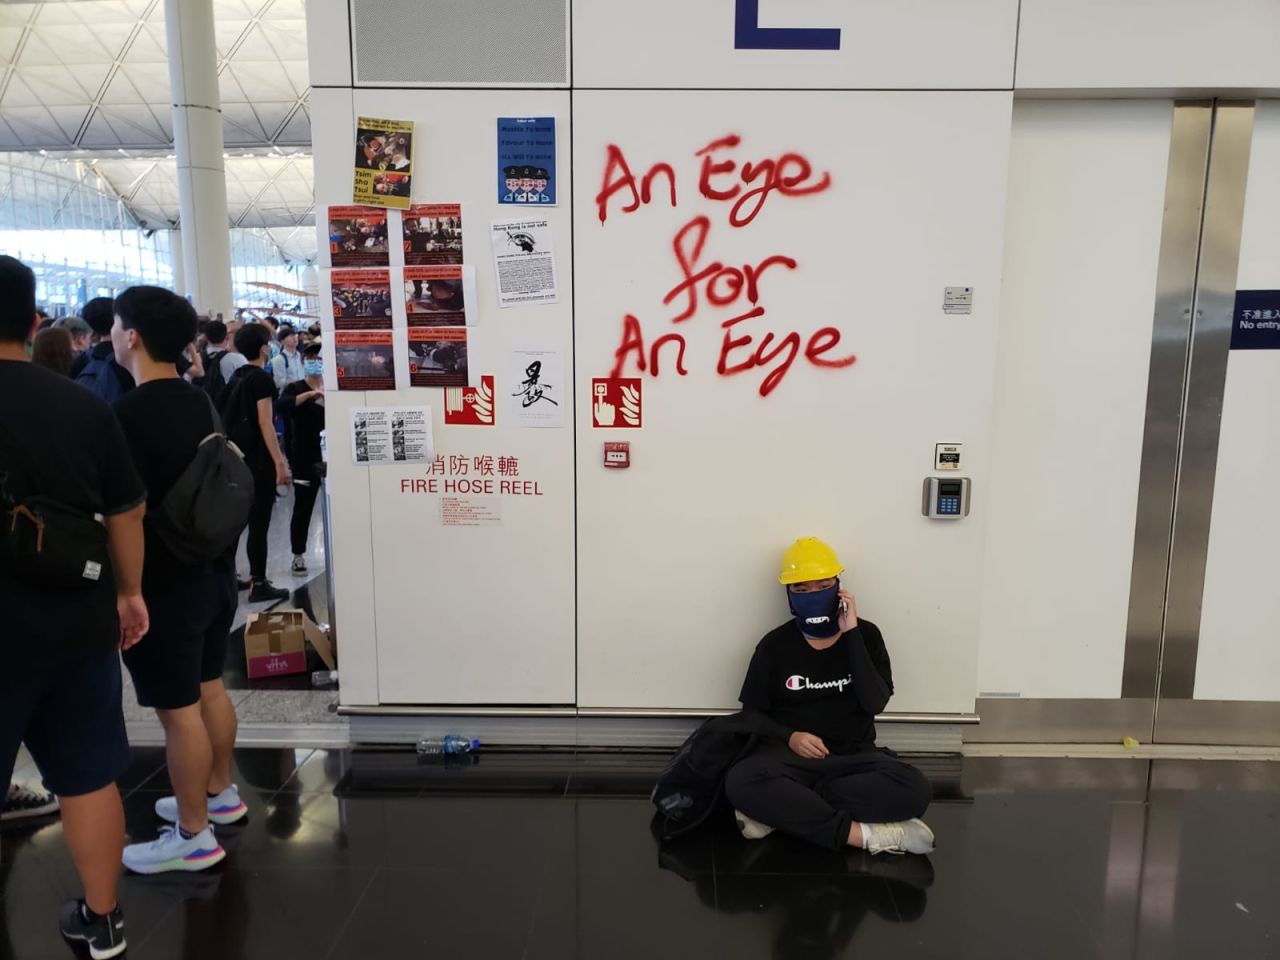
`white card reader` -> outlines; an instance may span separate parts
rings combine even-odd
[[[970,507],[970,479],[966,477],[929,477],[924,480],[923,488],[922,515],[934,519],[958,520],[968,515]]]

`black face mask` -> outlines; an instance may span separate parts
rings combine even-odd
[[[838,579],[836,583],[828,589],[812,593],[794,593],[787,587],[787,593],[790,609],[793,614],[796,624],[804,635],[818,639],[827,639],[839,633],[839,599],[840,583]]]

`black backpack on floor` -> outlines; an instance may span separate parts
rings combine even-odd
[[[699,826],[724,805],[723,789],[725,777],[732,766],[747,755],[762,739],[755,723],[741,712],[736,714],[708,719],[693,732],[676,753],[660,776],[651,794],[651,799],[663,821],[663,833],[667,839],[679,836]]]

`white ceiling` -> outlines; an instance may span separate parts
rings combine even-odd
[[[173,145],[163,0],[63,0],[59,2],[0,3],[0,149],[169,149]],[[303,0],[213,0],[226,148],[309,145],[308,72]]]
[[[24,165],[52,173],[60,163],[89,164],[140,225],[161,230],[178,224],[179,208],[173,147],[163,0],[53,0],[35,3],[0,3],[0,151],[30,152]],[[316,256],[305,18],[303,0],[213,0],[222,105],[229,214],[232,227],[266,228],[289,260],[311,262]]]

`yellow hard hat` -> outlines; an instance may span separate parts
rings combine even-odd
[[[800,538],[785,552],[779,577],[779,583],[785,585],[836,577],[844,571],[835,551],[823,541],[814,537]]]

